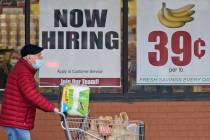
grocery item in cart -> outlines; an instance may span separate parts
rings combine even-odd
[[[90,127],[87,131],[87,133],[94,135],[95,137],[89,135],[87,135],[85,136],[85,140],[98,140],[94,137],[101,138],[99,139],[103,139],[101,135],[99,134],[98,129],[98,120],[97,119],[93,119],[91,120],[90,121]]]
[[[99,134],[104,137],[107,137],[111,135],[112,131],[112,121],[113,121],[111,116],[104,116],[106,117],[100,116],[98,120],[98,126]]]
[[[135,126],[139,127],[135,124],[130,122],[128,116],[126,112],[121,112],[119,116],[117,115],[115,115],[114,123],[113,125],[111,137],[113,139],[122,140],[120,139],[125,140],[138,140],[138,132],[133,131],[131,128],[132,127],[137,127]]]
[[[68,115],[77,116],[81,116],[83,117],[88,115],[89,111],[89,95],[90,91],[89,87],[85,86],[77,85],[66,84],[63,88],[62,98],[61,105],[61,111],[68,114]]]

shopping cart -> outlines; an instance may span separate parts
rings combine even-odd
[[[120,114],[119,115],[117,115],[113,118],[110,116],[96,118],[88,116],[84,117],[78,116],[72,116],[67,114],[63,112],[58,112],[61,117],[61,126],[65,132],[66,140],[144,140],[144,122],[142,121],[137,120],[137,121],[125,119],[126,117],[127,116],[123,117],[123,115],[128,115],[124,112]],[[60,97],[62,96],[62,92],[60,92]]]
[[[85,117],[81,117],[67,116],[64,113],[60,112],[61,120],[61,127],[64,129],[66,137],[67,140],[144,140],[144,122],[142,121],[124,121],[110,120],[97,118]],[[101,126],[101,131],[100,129]]]

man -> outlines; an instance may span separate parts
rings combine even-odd
[[[51,103],[41,95],[36,86],[34,76],[37,70],[41,67],[43,63],[43,59],[41,54],[42,48],[38,46],[29,44],[24,46],[21,50],[21,54],[22,58],[16,63],[14,67],[9,74],[7,81],[4,95],[2,103],[2,107],[0,115],[0,126],[4,126],[3,127],[7,135],[9,140],[31,140],[29,130],[34,129],[34,123],[36,111],[36,107],[46,112],[57,112],[58,114],[58,109]]]

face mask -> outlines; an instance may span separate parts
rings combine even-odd
[[[32,63],[32,67],[37,70],[44,64],[44,61],[41,59],[37,59],[33,65]]]
[[[15,59],[11,59],[10,61],[10,65],[14,66],[17,62],[19,60]]]

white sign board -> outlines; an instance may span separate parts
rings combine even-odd
[[[40,78],[40,86],[56,86],[67,83],[78,84],[92,86],[120,86],[121,84],[120,80],[121,74],[121,60],[120,56],[121,48],[120,41],[121,43],[120,22],[120,0],[48,0],[40,0],[40,13],[39,36],[40,46],[43,46],[45,49],[43,53],[45,64],[40,70],[39,74]]]
[[[210,21],[207,15],[210,15],[210,4],[208,0],[196,1],[198,0],[163,0],[159,1],[151,0],[138,0],[137,23],[137,84],[144,85],[210,85],[210,53],[209,49],[210,41],[210,27],[209,29]]]

